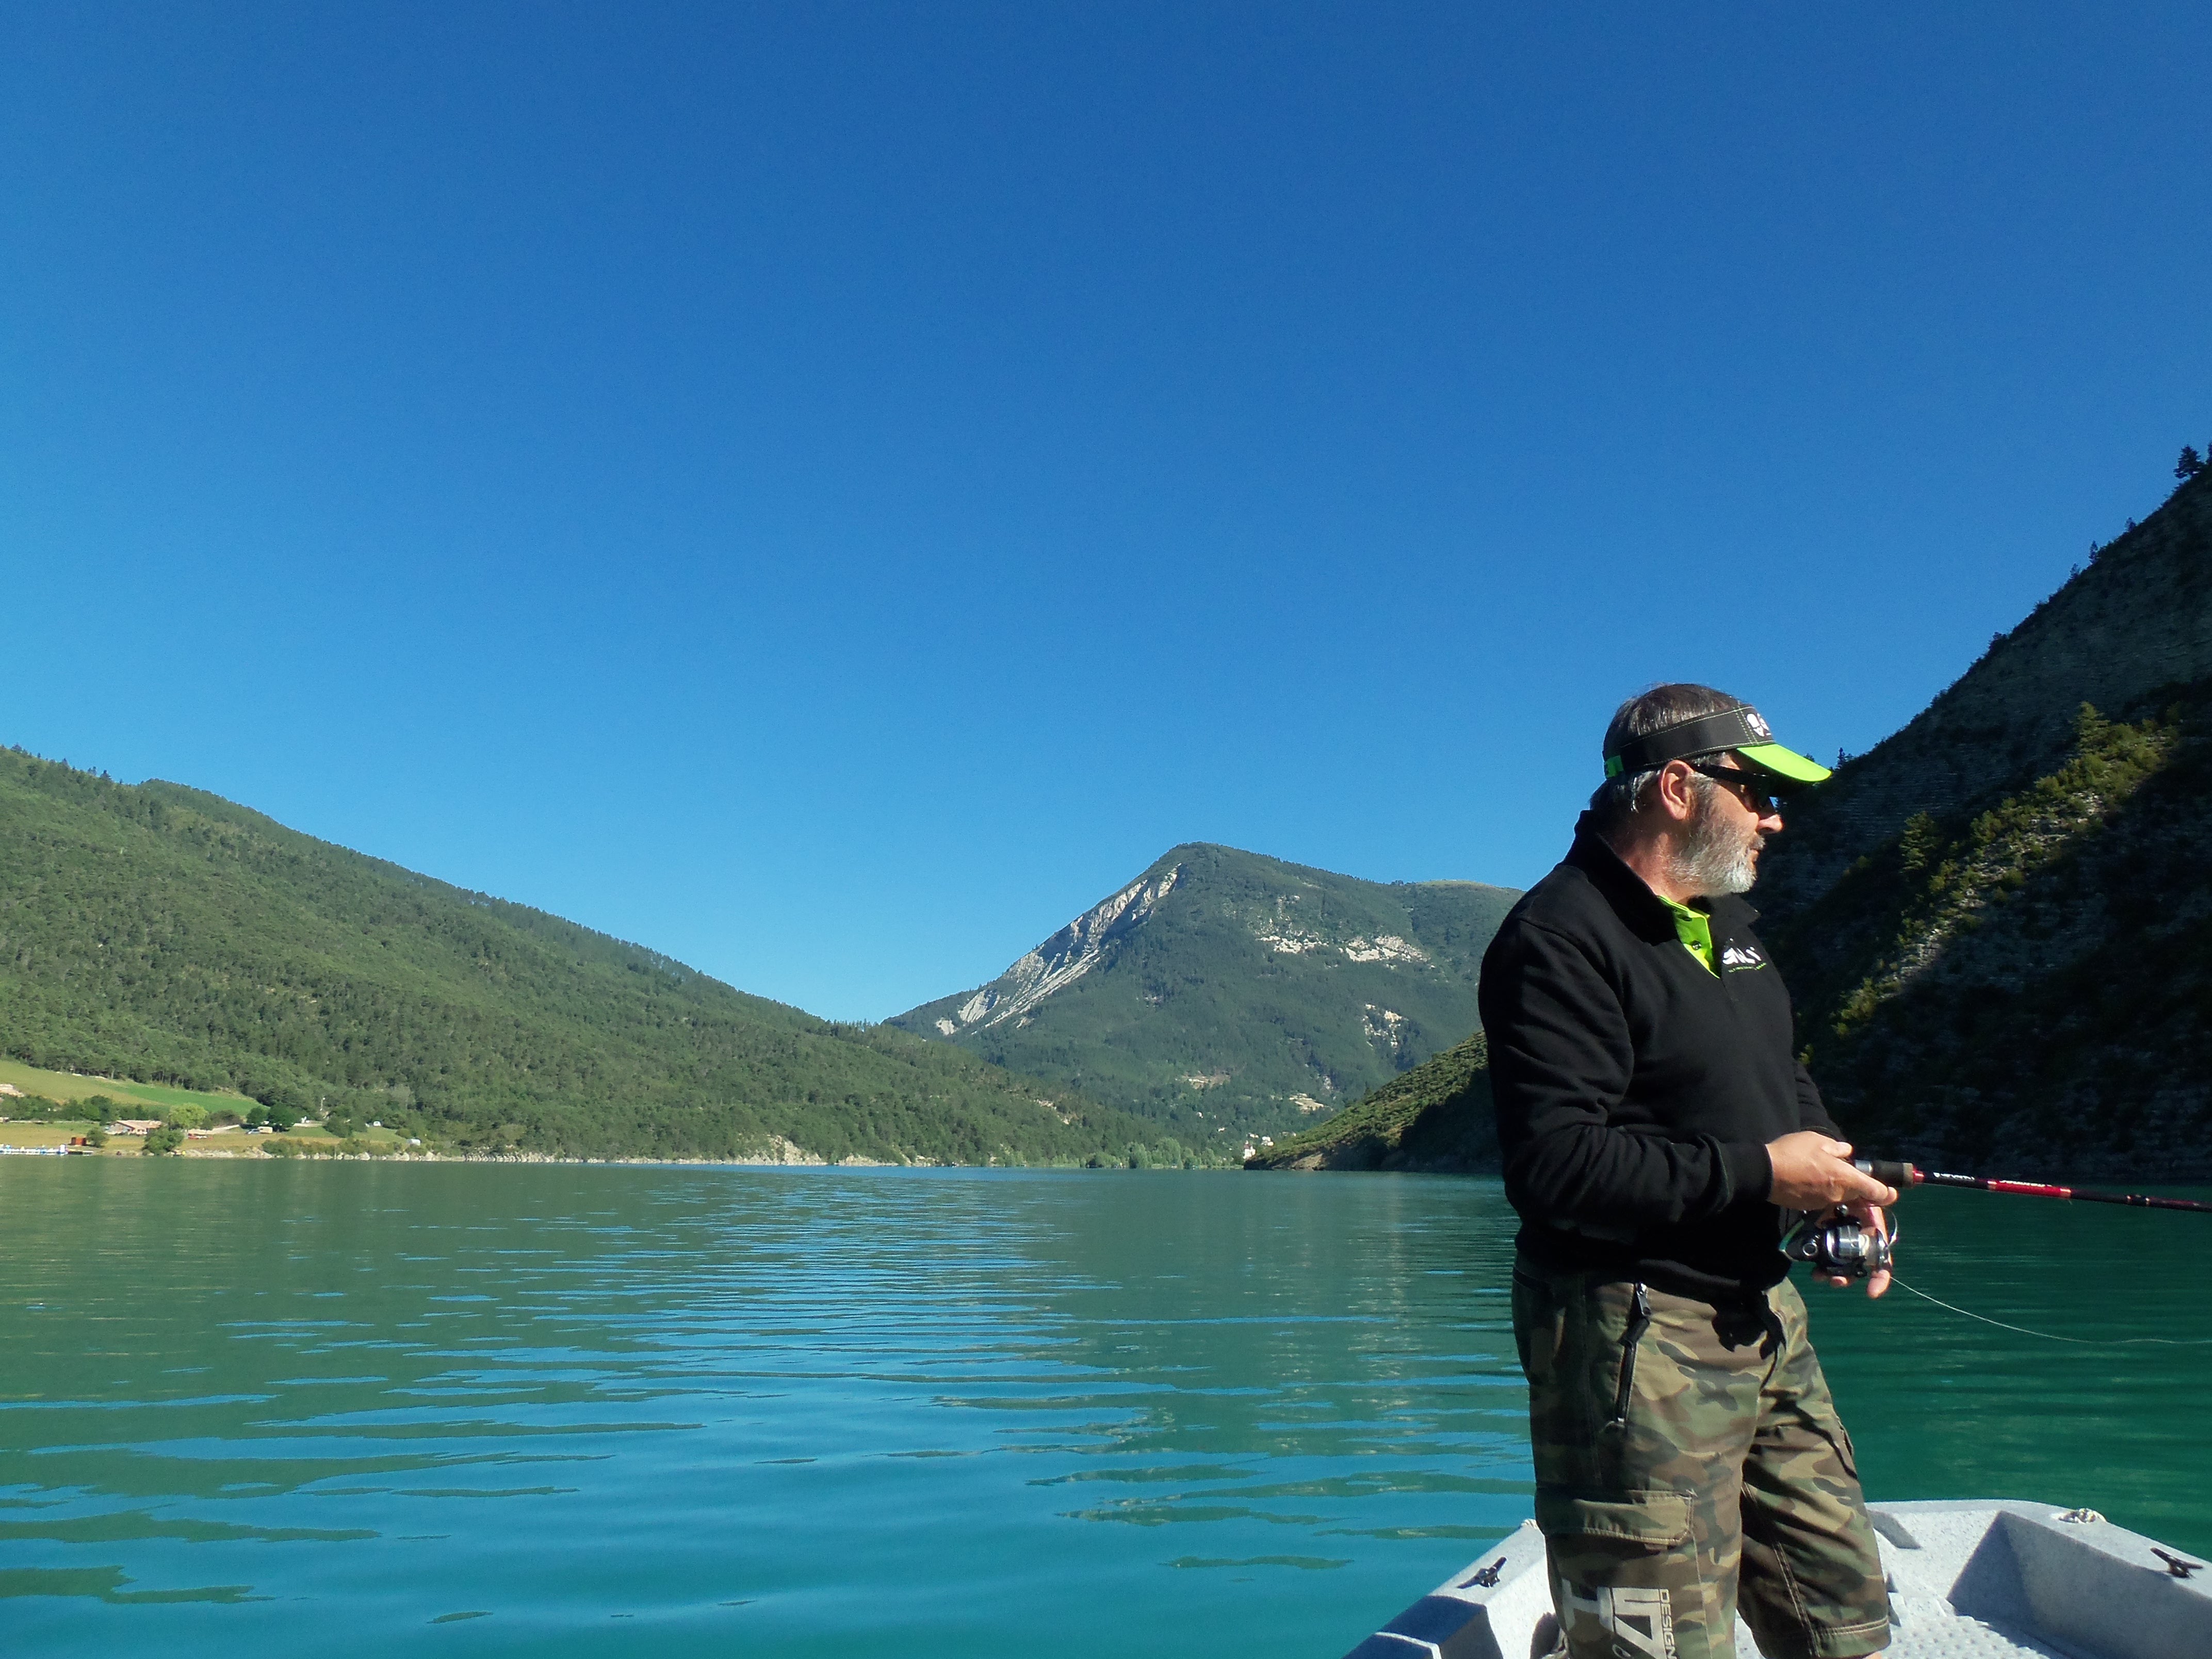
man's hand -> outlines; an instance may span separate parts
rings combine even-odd
[[[1887,1205],[1897,1202],[1897,1192],[1850,1165],[1852,1146],[1812,1129],[1782,1136],[1766,1146],[1772,1172],[1770,1201],[1779,1207],[1812,1212],[1826,1211],[1841,1204]]]
[[[1853,1147],[1818,1131],[1795,1132],[1767,1145],[1773,1175],[1769,1200],[1780,1207],[1823,1213],[1842,1204],[1860,1223],[1887,1237],[1888,1225],[1882,1206],[1897,1202],[1897,1192],[1854,1167],[1849,1161]],[[1881,1297],[1891,1285],[1892,1274],[1886,1269],[1871,1275],[1867,1284],[1869,1297]],[[1826,1282],[1838,1287],[1848,1287],[1850,1279],[1833,1276]]]
[[[1889,1235],[1888,1218],[1880,1206],[1869,1203],[1854,1203],[1847,1206],[1851,1214],[1863,1224],[1887,1238]],[[1890,1288],[1893,1275],[1888,1269],[1885,1268],[1869,1277],[1867,1291],[1869,1298],[1879,1298]],[[1847,1288],[1851,1281],[1842,1277],[1832,1277],[1827,1282],[1836,1287]]]

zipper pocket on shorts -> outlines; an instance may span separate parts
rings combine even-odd
[[[1613,1418],[1606,1426],[1610,1430],[1624,1429],[1632,1394],[1638,1347],[1643,1335],[1651,1322],[1650,1305],[1646,1286],[1639,1282],[1633,1286],[1633,1313],[1624,1331]]]

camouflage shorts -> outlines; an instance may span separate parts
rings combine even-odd
[[[1887,1590],[1856,1472],[1855,1456],[1808,1338],[1803,1301],[1786,1280],[1758,1302],[1725,1308],[1592,1274],[1551,1273],[1522,1260],[1515,1267],[1513,1304],[1516,1334],[1529,1386],[1538,1522],[1547,1538],[1553,1597],[1573,1659],[1731,1659],[1737,1607],[1771,1659],[1848,1659],[1884,1649],[1889,1638]]]

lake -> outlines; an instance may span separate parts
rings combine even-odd
[[[0,1646],[41,1655],[380,1653],[826,1656],[1336,1655],[1530,1512],[1523,1402],[1506,1316],[1512,1217],[1495,1182],[1427,1177],[15,1159],[0,1168]],[[1816,1334],[1876,1497],[2023,1496],[2084,1505],[2200,1554],[2212,1547],[2195,1408],[2211,1346],[2106,1346],[2146,1337],[2212,1345],[2197,1273],[2212,1218],[1924,1190],[1905,1200],[1905,1278],[1945,1300],[2093,1346],[2005,1333],[1911,1298],[1813,1291]]]

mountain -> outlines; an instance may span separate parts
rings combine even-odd
[[[1797,911],[1834,886],[1852,862],[1897,836],[1917,812],[1958,822],[2058,768],[2075,746],[2075,720],[2085,702],[2111,717],[2138,718],[2212,678],[2212,471],[2185,482],[2149,520],[2094,552],[2090,561],[2011,631],[1994,636],[1986,653],[1912,721],[1806,796],[1762,870],[1761,905]]]
[[[1856,1136],[1951,1169],[2172,1178],[2212,1173],[2212,473],[2198,473],[2140,526],[2131,525],[1908,725],[1808,796],[1764,862],[1764,928],[1798,996],[1801,1041],[1838,1117]]]
[[[774,1156],[965,1163],[1176,1158],[1181,1149],[1146,1147],[1157,1133],[1063,1087],[1042,1085],[896,1030],[837,1024],[734,989],[648,950],[309,837],[212,794],[158,781],[134,787],[12,750],[0,751],[0,1052],[34,1066],[248,1094],[265,1103],[384,1121],[443,1146],[593,1156]]]
[[[1307,1123],[1463,1038],[1476,1024],[1475,991],[1480,957],[1516,892],[1468,882],[1376,884],[1212,844],[1179,846],[981,987],[924,1005],[888,1023],[1010,1067],[1056,1080],[1167,1127],[1176,1138],[1223,1143]]]
[[[1790,805],[1786,829],[1761,859],[1761,930],[1796,996],[1800,1042],[1838,1121],[1863,1147],[1966,1172],[2172,1181],[2212,1176],[2212,471],[2187,478],[2160,510],[2104,548],[1904,728]],[[1310,1133],[1265,1149],[1252,1168],[1478,1168],[1495,1142],[1486,1087],[1473,1047],[1409,1074]]]

